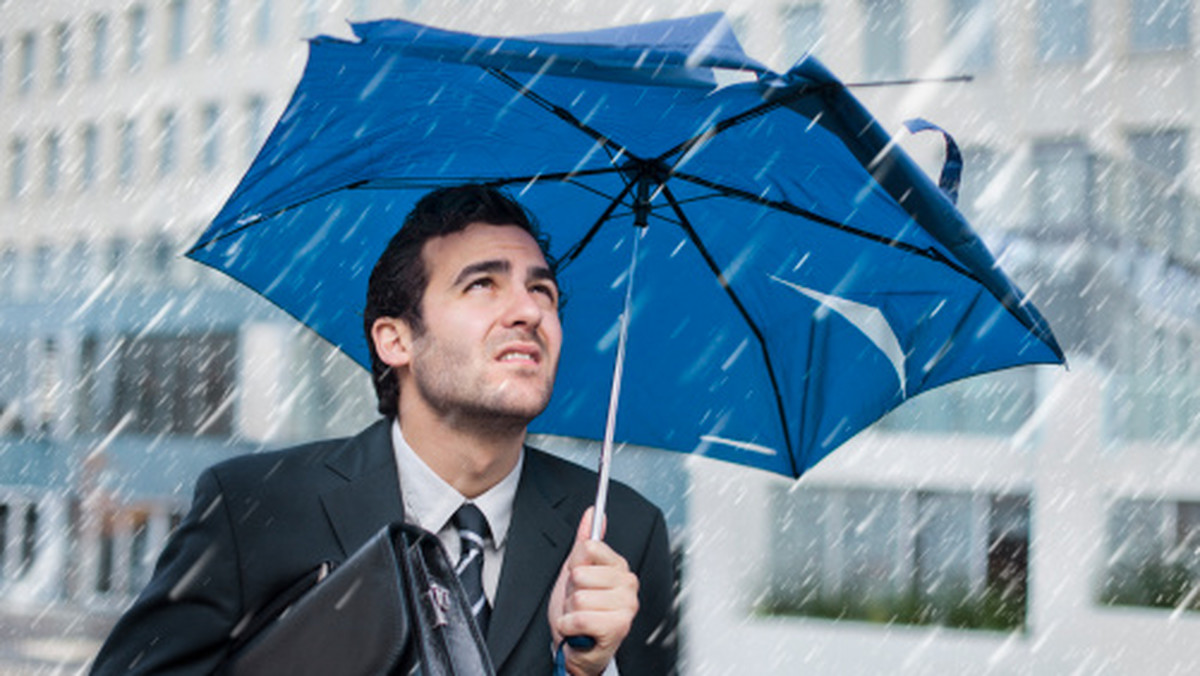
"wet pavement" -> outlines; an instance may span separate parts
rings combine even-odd
[[[0,676],[64,676],[84,673],[106,634],[118,617],[113,611],[98,611],[74,605],[54,605],[41,608],[21,607],[13,608],[0,605]]]

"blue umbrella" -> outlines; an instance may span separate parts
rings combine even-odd
[[[615,353],[624,349],[624,386],[611,439],[703,455],[797,477],[862,429],[910,397],[957,379],[1024,364],[1062,362],[1063,355],[1044,319],[1012,284],[945,194],[914,165],[840,82],[811,56],[779,75],[745,55],[721,14],[589,32],[505,38],[450,32],[399,20],[354,24],[355,42],[322,36],[312,41],[307,69],[285,112],[245,177],[189,256],[226,273],[280,306],[366,367],[369,363],[360,317],[370,268],[412,204],[432,187],[472,181],[504,187],[528,206],[549,233],[566,295],[564,349],[553,401],[531,431],[594,438],[605,427]]]

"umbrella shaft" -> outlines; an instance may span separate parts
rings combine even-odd
[[[628,328],[632,312],[632,294],[634,275],[637,263],[639,242],[644,229],[639,227],[632,234],[631,258],[626,279],[624,306],[620,321],[618,340],[608,411],[598,470],[599,475],[590,538],[594,540],[602,539],[604,519],[605,517],[616,421],[619,404]]]

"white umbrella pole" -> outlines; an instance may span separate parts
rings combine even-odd
[[[595,506],[590,535],[591,540],[601,540],[606,509],[616,421],[619,402],[628,329],[632,312],[632,293],[634,276],[638,255],[638,245],[645,228],[636,226],[633,235],[633,243],[631,249],[631,259],[627,274],[624,306],[620,321],[618,342],[605,430],[598,469],[599,476],[594,506]]]

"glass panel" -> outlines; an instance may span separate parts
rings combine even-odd
[[[1038,0],[1037,9],[1037,41],[1038,57],[1044,62],[1071,61],[1081,61],[1088,55],[1090,40],[1090,28],[1088,0]]]
[[[781,11],[782,44],[784,52],[781,64],[788,69],[807,53],[815,53],[823,35],[823,7],[817,3],[784,6]]]
[[[168,6],[169,33],[167,58],[169,62],[179,62],[184,56],[187,49],[187,5],[185,0],[172,0]]]
[[[173,173],[177,163],[178,127],[175,113],[171,111],[164,112],[160,119],[159,154],[159,175],[167,175]]]
[[[26,187],[27,157],[27,145],[23,139],[17,138],[12,141],[10,147],[10,176],[9,195],[11,199],[19,199],[24,193]]]
[[[1035,216],[1040,225],[1063,229],[1086,229],[1091,225],[1092,207],[1090,154],[1085,142],[1073,140],[1035,141],[1032,154]]]
[[[215,0],[212,7],[211,26],[211,45],[214,53],[220,53],[224,51],[228,43],[229,21],[229,11],[230,5],[229,0]]]
[[[18,47],[19,69],[18,91],[24,95],[29,94],[33,88],[33,82],[36,69],[36,36],[31,33],[25,33],[19,39]]]
[[[139,5],[129,9],[128,20],[129,29],[128,36],[129,43],[127,52],[128,66],[130,71],[138,70],[144,60],[147,31],[147,16],[145,8]]]
[[[108,57],[108,19],[102,15],[92,19],[92,36],[89,73],[92,80],[98,80],[103,77],[106,69]]]
[[[869,78],[882,79],[902,77],[906,70],[905,53],[907,30],[904,0],[861,0],[864,12],[866,24],[862,43],[864,47],[864,75]]]
[[[863,490],[852,490],[845,493],[844,512],[844,528],[840,534],[844,565],[841,590],[848,602],[861,605],[867,619],[883,619],[876,614],[889,614],[899,591],[896,578],[899,529],[899,493]]]
[[[824,557],[831,534],[830,491],[802,487],[794,490],[780,489],[773,494],[772,503],[775,531],[770,543],[769,592],[761,611],[774,614],[813,613],[827,588]]]
[[[957,56],[962,68],[969,73],[987,70],[993,66],[995,59],[995,0],[950,0],[949,8],[948,41],[951,53]]]
[[[218,166],[220,159],[220,109],[217,104],[213,103],[205,106],[202,113],[203,134],[202,141],[202,165],[205,170],[213,170]]]
[[[1135,51],[1156,51],[1183,48],[1187,47],[1190,38],[1189,17],[1191,13],[1191,3],[1187,0],[1130,0],[1130,32],[1131,48]]]
[[[972,496],[968,494],[920,493],[918,497],[918,520],[916,540],[916,588],[919,596],[931,606],[935,614],[946,614],[955,603],[969,596],[972,586],[970,565],[972,548],[977,549],[983,545],[972,541],[973,521]]]
[[[86,189],[95,184],[98,178],[99,168],[99,133],[96,125],[90,124],[84,128],[82,136],[81,181],[82,187]]]
[[[54,83],[56,87],[63,87],[68,80],[70,67],[70,34],[69,27],[65,24],[60,24],[54,28],[55,60]]]
[[[137,148],[136,129],[135,121],[131,119],[123,122],[120,129],[118,168],[118,179],[121,184],[127,185],[133,181],[136,165]]]

